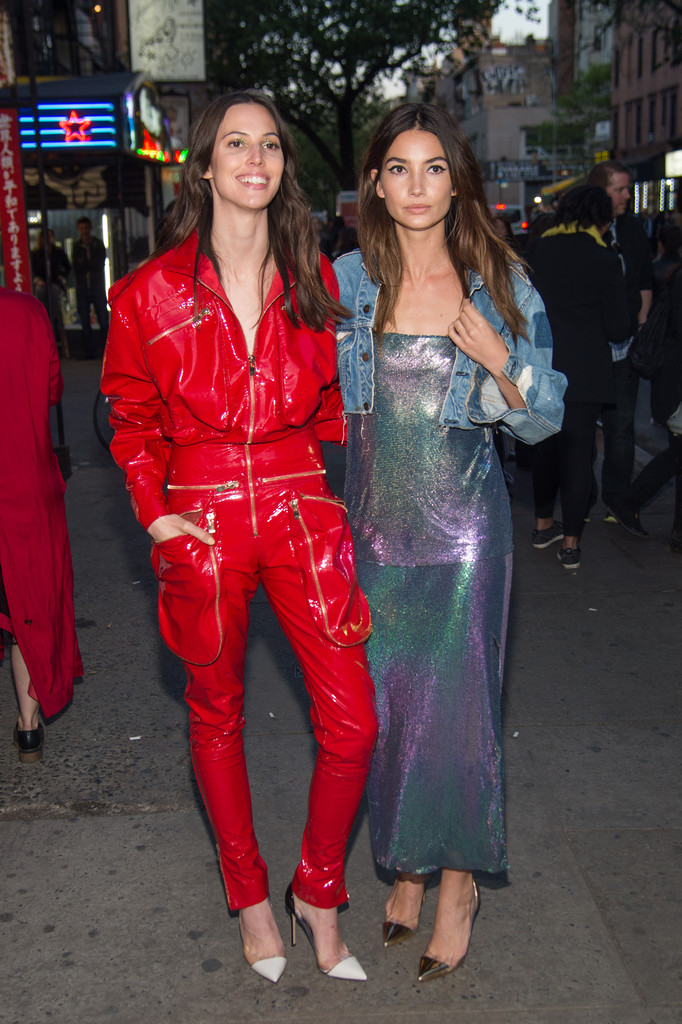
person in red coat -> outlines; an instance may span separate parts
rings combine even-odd
[[[73,598],[73,573],[64,502],[65,486],[52,445],[48,409],[59,401],[63,387],[55,339],[42,303],[30,295],[0,288],[0,525],[0,629],[10,633],[11,661],[19,711],[13,739],[22,763],[41,760],[44,732],[39,722],[39,710],[47,719],[63,709],[72,698],[74,678],[82,675],[83,669],[75,629]]]

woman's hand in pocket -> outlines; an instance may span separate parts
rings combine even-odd
[[[205,530],[176,513],[159,517],[150,524],[147,531],[156,544],[187,534],[191,535],[210,546],[215,544],[214,538]]]

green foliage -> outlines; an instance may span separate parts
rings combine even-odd
[[[571,125],[587,130],[599,121],[610,119],[611,63],[602,63],[591,67],[577,76],[569,92],[557,100],[557,117],[560,124]]]
[[[481,24],[501,6],[501,0],[285,0],[261,0],[237,4],[232,0],[206,0],[209,77],[217,91],[249,87],[263,89],[274,98],[285,117],[315,148],[329,168],[337,187],[353,189],[356,179],[356,131],[375,115],[386,82],[397,73],[426,70],[435,48],[444,53],[455,44],[472,46],[480,36]],[[524,0],[524,9],[534,11],[534,0]]]
[[[569,93],[559,98],[556,111],[556,137],[552,120],[544,122],[532,129],[527,130],[527,146],[537,145],[549,153],[555,144],[561,163],[572,172],[581,171],[592,165],[595,148],[594,131],[597,122],[610,120],[611,64],[601,64],[593,66],[577,77]]]
[[[291,129],[296,141],[298,160],[298,178],[299,182],[310,198],[313,210],[326,210],[330,215],[334,213],[339,183],[329,164],[317,147],[296,125],[292,124]],[[368,99],[358,105],[362,107],[362,117],[360,125],[353,129],[354,149],[358,163],[374,128],[392,105],[390,101]],[[335,127],[331,119],[326,127],[320,130],[320,136],[331,151],[335,143]]]

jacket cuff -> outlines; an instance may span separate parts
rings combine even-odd
[[[517,386],[523,367],[518,357],[514,354],[510,354],[502,369],[502,374],[513,384]]]
[[[159,517],[170,514],[163,492],[158,493],[143,489],[135,488],[134,492],[131,492],[131,503],[137,519],[145,530]]]

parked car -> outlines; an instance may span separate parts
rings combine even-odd
[[[515,235],[525,234],[528,230],[529,224],[523,207],[519,205],[500,203],[489,205],[491,214],[496,215],[501,215],[508,220]]]

